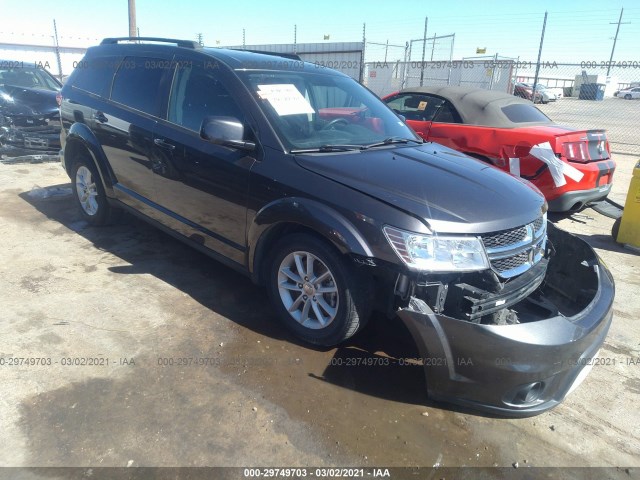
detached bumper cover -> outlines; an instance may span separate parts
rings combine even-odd
[[[545,280],[561,286],[573,262],[577,273],[582,269],[589,269],[592,279],[586,290],[592,293],[592,299],[582,310],[569,316],[559,314],[551,318],[512,325],[483,325],[436,314],[420,299],[412,297],[409,307],[397,312],[414,337],[423,360],[429,397],[504,416],[528,416],[540,413],[558,405],[565,397],[584,377],[591,363],[590,359],[596,355],[606,336],[612,319],[612,307],[614,296],[614,282],[610,273],[590,246],[577,237],[550,226],[561,267],[549,269],[549,274],[559,278]]]

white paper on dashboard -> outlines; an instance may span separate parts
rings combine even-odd
[[[296,87],[292,84],[270,84],[266,85],[258,85],[258,95],[269,102],[280,116],[299,114],[304,114],[315,113],[309,102],[305,99]]]

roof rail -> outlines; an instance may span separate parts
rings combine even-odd
[[[230,50],[243,51],[260,54],[273,56],[277,56],[293,60],[302,61],[299,55],[294,53],[288,53],[268,51],[249,49],[238,48],[234,48]]]
[[[149,42],[170,43],[175,44],[180,47],[188,48],[193,49],[197,49],[202,48],[200,44],[196,41],[173,39],[154,37],[118,37],[116,38],[106,38],[102,40],[101,45],[116,44],[120,42],[136,42],[140,41],[145,42]]]

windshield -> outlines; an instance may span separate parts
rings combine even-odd
[[[60,89],[60,85],[52,76],[42,69],[25,67],[20,67],[12,68],[0,68],[0,85],[5,85],[56,91]]]
[[[348,150],[393,143],[422,142],[409,127],[374,95],[351,78],[317,73],[280,71],[244,71],[239,73],[270,120],[286,147],[292,150],[311,150],[330,151],[334,149]]]

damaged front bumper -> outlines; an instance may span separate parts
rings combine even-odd
[[[60,128],[58,124],[53,123],[48,125],[25,127],[19,127],[8,124],[0,125],[0,154],[11,157],[24,155],[55,154],[60,150]]]
[[[500,325],[486,325],[435,313],[426,302],[416,297],[411,297],[408,307],[397,312],[415,339],[424,365],[429,396],[435,400],[444,401],[504,416],[528,416],[540,413],[556,406],[584,378],[607,334],[612,318],[612,307],[615,289],[612,276],[595,252],[586,242],[549,224],[548,236],[557,253],[550,260],[544,281],[532,296],[538,300],[525,299],[511,308],[519,312],[523,310],[525,322]],[[549,305],[553,306],[553,315],[549,316]]]

